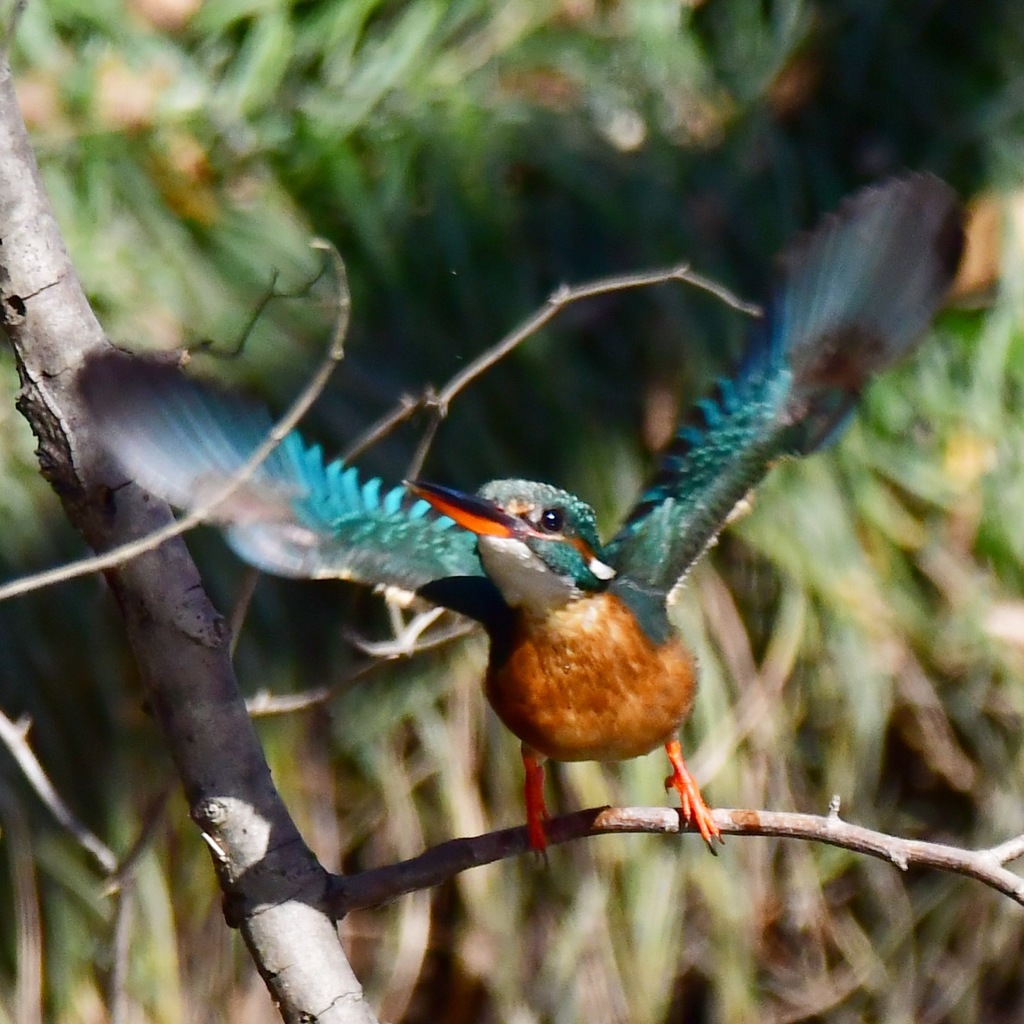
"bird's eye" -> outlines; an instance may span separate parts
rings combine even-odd
[[[553,533],[561,531],[564,522],[564,518],[561,510],[554,508],[548,508],[543,511],[539,518],[539,524],[545,531]]]

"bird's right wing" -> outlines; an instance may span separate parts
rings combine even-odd
[[[399,487],[383,491],[379,478],[361,482],[357,470],[338,461],[325,463],[319,446],[307,446],[297,432],[291,432],[235,493],[216,508],[210,518],[222,525],[230,544],[243,559],[266,572],[291,577],[348,579],[412,593],[430,582],[453,576],[483,576],[474,536]],[[133,480],[169,504],[189,511],[200,507],[241,468],[270,432],[273,422],[261,405],[188,377],[175,366],[111,351],[89,360],[82,371],[82,386],[106,448]]]

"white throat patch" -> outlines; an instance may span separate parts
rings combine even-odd
[[[521,607],[533,612],[542,612],[562,606],[582,593],[570,578],[555,574],[545,564],[524,542],[516,539],[481,535],[478,542],[481,560],[487,573],[498,588],[505,602],[512,607]]]

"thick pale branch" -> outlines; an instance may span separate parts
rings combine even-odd
[[[900,838],[846,822],[839,817],[836,801],[827,815],[736,809],[716,809],[712,816],[724,835],[782,837],[820,842],[885,860],[904,871],[913,866],[954,872],[979,881],[1024,906],[1024,880],[1004,866],[1024,853],[1024,835],[988,850],[967,850],[942,844]],[[466,870],[529,851],[526,828],[518,827],[443,843],[410,860],[351,876],[334,876],[330,903],[339,917],[351,910],[378,905],[417,890],[437,885]],[[551,846],[573,840],[612,833],[676,833],[696,831],[683,823],[680,812],[672,808],[604,808],[595,808],[556,818],[546,824]]]
[[[108,571],[107,578],[120,607],[147,691],[149,704],[178,769],[193,818],[220,851],[216,864],[229,907],[285,1020],[367,1024],[373,1020],[321,899],[328,879],[299,834],[276,791],[231,668],[228,630],[206,597],[184,544],[176,540]],[[108,344],[76,277],[48,203],[15,98],[9,65],[0,57],[0,317],[15,354],[23,387],[17,403],[37,436],[40,467],[61,498],[69,518],[97,551],[104,551],[167,527],[170,511],[125,483],[91,430],[88,409],[77,386],[77,371],[90,353],[102,351]]]

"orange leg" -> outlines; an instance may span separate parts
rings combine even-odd
[[[666,789],[675,788],[681,797],[682,813],[686,822],[697,827],[701,835],[713,852],[712,840],[717,839],[721,842],[721,832],[701,795],[698,785],[689,772],[684,761],[680,742],[676,739],[667,743],[665,748],[673,769],[672,773],[665,781]]]
[[[549,816],[544,800],[543,791],[544,770],[540,758],[533,749],[523,744],[521,750],[523,763],[525,770],[525,799],[527,815],[527,825],[530,848],[535,851],[543,853],[547,845],[547,838],[544,825]]]

